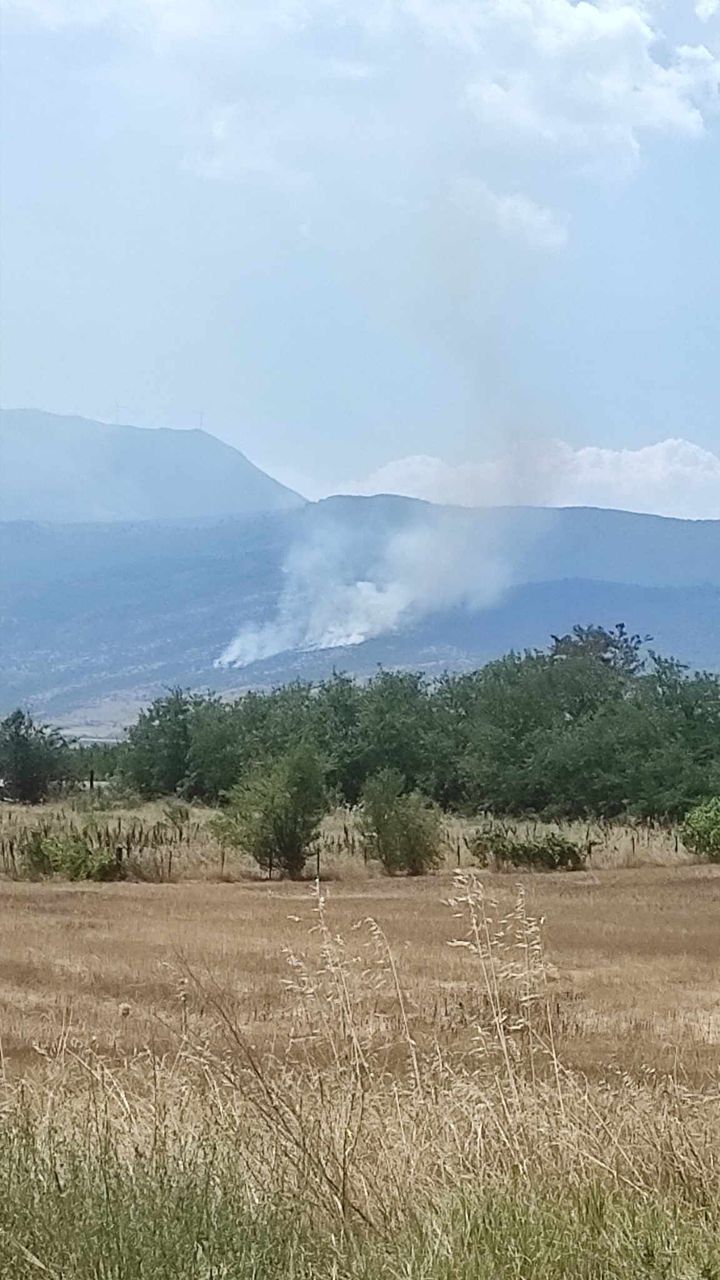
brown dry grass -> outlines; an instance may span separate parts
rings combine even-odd
[[[423,881],[360,879],[329,884],[320,897],[307,885],[196,882],[89,885],[6,883],[0,886],[0,1011],[6,1087],[0,1089],[0,1163],[7,1194],[0,1207],[0,1269],[14,1276],[113,1277],[282,1276],[445,1280],[451,1275],[523,1280],[591,1275],[678,1280],[720,1275],[717,1237],[719,1104],[717,951],[720,869],[677,865],[523,877],[442,873]],[[242,1269],[234,1264],[243,1239],[265,1221],[282,1222],[278,1240],[253,1246]],[[267,1260],[286,1244],[287,1259],[271,1270]],[[204,1268],[206,1246],[220,1261]]]
[[[61,829],[95,824],[99,828],[130,829],[139,823],[147,829],[166,828],[174,838],[170,842],[132,857],[135,873],[150,880],[219,879],[230,882],[261,879],[261,873],[252,859],[221,848],[211,833],[211,821],[217,811],[201,806],[189,808],[189,822],[178,840],[167,818],[167,803],[160,800],[133,807],[92,808],[87,792],[68,802],[34,806],[0,806],[0,872],[12,870],[4,851],[9,838],[16,837],[20,829],[47,823]],[[587,863],[592,870],[689,865],[693,860],[683,847],[677,829],[646,824],[606,823],[571,821],[556,824],[511,819],[503,824],[510,832],[529,837],[555,829],[580,845],[591,850]],[[363,863],[355,816],[350,810],[338,809],[323,821],[319,846],[321,877],[325,880],[355,881],[383,875],[379,865]],[[443,822],[441,873],[472,867],[470,849],[473,836],[484,823],[484,819],[449,817]],[[316,875],[316,855],[308,862],[308,876]]]
[[[119,1063],[146,1049],[172,1055],[186,1032],[196,1039],[216,1035],[216,1020],[192,984],[193,979],[229,1000],[244,1032],[261,1048],[280,1044],[289,1034],[297,999],[285,982],[292,974],[288,952],[312,965],[317,961],[316,905],[310,885],[185,882],[168,885],[140,884],[85,885],[9,882],[0,883],[0,1032],[4,1069],[11,1078],[89,1046]],[[530,914],[543,917],[551,996],[562,1062],[598,1081],[626,1071],[636,1080],[668,1073],[693,1088],[704,1087],[716,1075],[720,1056],[720,868],[676,865],[567,874],[480,876],[498,922],[511,911],[521,884]],[[419,881],[361,878],[331,883],[324,888],[329,926],[344,936],[350,965],[366,963],[367,934],[352,927],[370,917],[380,926],[397,961],[413,1036],[418,1044],[440,1043],[459,1058],[471,1053],[487,999],[465,952],[449,944],[458,937],[458,922],[446,901],[453,893],[451,872]],[[369,988],[363,1017],[391,1039],[397,1006]]]

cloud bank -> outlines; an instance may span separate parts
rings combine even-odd
[[[616,174],[634,168],[644,139],[656,135],[698,137],[718,107],[720,59],[699,36],[717,12],[718,0],[699,0],[694,11],[681,5],[685,38],[669,40],[661,25],[661,7],[646,0],[597,0],[343,0],[197,0],[5,0],[11,18],[60,30],[83,26],[112,32],[127,46],[154,46],[156,77],[165,63],[189,73],[188,86],[204,106],[206,137],[195,146],[198,171],[208,177],[245,176],[247,171],[274,180],[294,145],[311,172],[328,139],[321,117],[343,147],[357,139],[359,116],[369,120],[376,109],[371,91],[364,111],[349,112],[343,99],[328,94],[328,82],[383,85],[400,48],[406,66],[416,62],[429,112],[442,118],[451,106],[475,128],[476,168],[484,169],[482,154],[502,153],[506,170],[515,164],[519,184],[527,157],[541,154],[547,164],[554,158],[579,171]],[[536,215],[520,204],[517,190],[496,191],[499,224],[536,223]],[[265,88],[252,72],[259,58],[282,59],[290,54],[293,68],[284,102],[275,75],[267,75]],[[384,103],[383,129],[392,147],[407,136],[408,120],[399,99]],[[253,85],[252,97],[228,88],[243,82],[243,67]],[[426,76],[428,55],[434,60],[433,76]],[[407,97],[409,82],[398,81]],[[414,92],[406,106],[418,105]]]
[[[363,479],[341,486],[342,491],[356,494],[395,493],[435,502],[469,507],[518,504],[560,506],[584,505],[624,509],[681,518],[720,519],[720,456],[682,439],[670,439],[644,448],[615,450],[601,447],[574,448],[563,441],[532,442],[492,461],[452,465],[436,457],[417,455],[390,462]]]

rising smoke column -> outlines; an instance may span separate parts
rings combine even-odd
[[[283,566],[283,583],[274,616],[267,621],[243,625],[217,661],[221,667],[242,667],[287,651],[311,651],[350,647],[410,627],[432,613],[462,606],[475,611],[495,605],[512,584],[518,552],[517,520],[509,523],[506,512],[462,511],[380,498],[318,505],[309,509],[304,528],[290,549]],[[391,502],[403,520],[368,531],[374,512],[371,505]]]

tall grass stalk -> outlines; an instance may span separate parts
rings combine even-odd
[[[540,922],[530,916],[523,898],[503,917],[475,878],[458,875],[451,905],[459,924],[456,944],[474,975],[474,1036],[418,1036],[397,963],[378,924],[365,920],[348,939],[334,935],[320,895],[315,926],[321,941],[319,964],[289,954],[288,983],[292,1000],[271,1044],[257,1048],[232,996],[210,978],[183,971],[183,1007],[175,1053],[158,1059],[148,1051],[113,1062],[63,1037],[41,1071],[3,1089],[0,1131],[0,1275],[78,1280],[244,1280],[251,1277],[426,1280],[583,1280],[709,1280],[720,1277],[719,1108],[717,1095],[694,1095],[673,1079],[648,1083],[623,1077],[592,1085],[566,1069],[555,1051],[554,1008],[542,954]]]

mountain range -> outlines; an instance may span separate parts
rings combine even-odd
[[[653,638],[654,647],[694,666],[720,670],[720,521],[686,521],[591,508],[454,509],[393,496],[333,498],[309,504],[256,470],[242,454],[199,432],[144,431],[17,411],[2,418],[2,455],[23,473],[3,471],[0,534],[0,714],[20,705],[90,736],[112,736],[141,706],[171,684],[228,691],[273,685],[294,678],[316,679],[337,668],[365,676],[381,665],[439,672],[471,668],[512,648],[541,646],[576,623],[625,624]],[[53,458],[65,450],[74,463],[52,474],[47,456],[32,454],[48,437]],[[92,493],[98,475],[109,477],[106,494]]]
[[[146,429],[108,424],[77,417],[57,415],[30,409],[0,411],[0,514],[2,519],[53,522],[94,521],[110,522],[207,518],[297,507],[304,500],[253,465],[241,452],[201,430]]]

